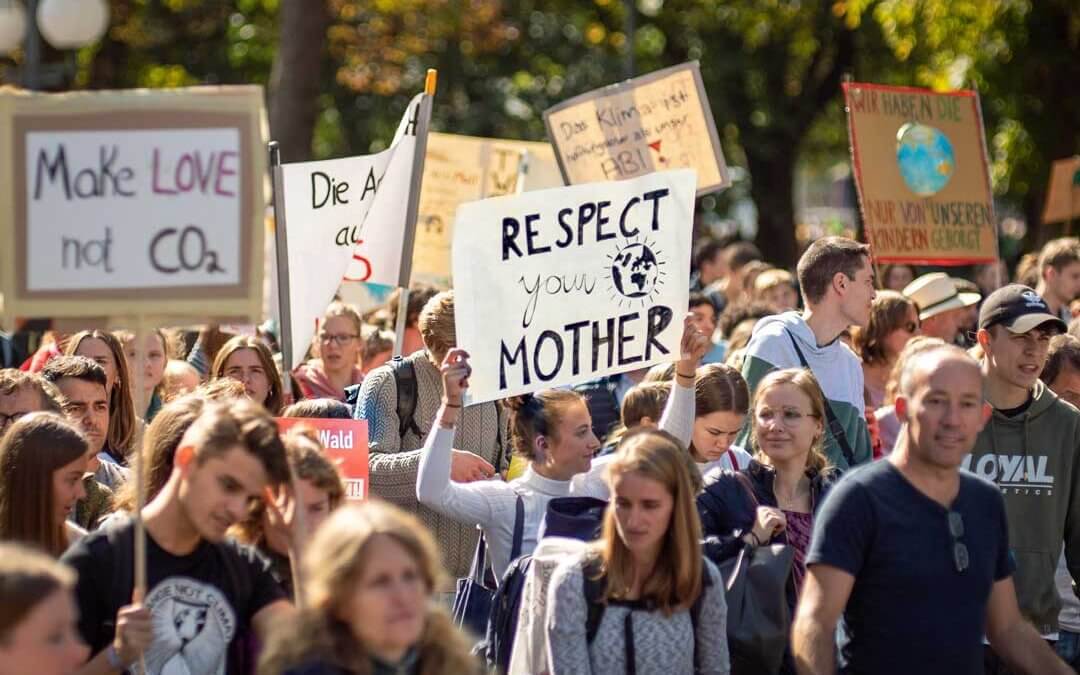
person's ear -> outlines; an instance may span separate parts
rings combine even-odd
[[[979,329],[976,334],[976,340],[980,347],[982,347],[984,353],[989,353],[990,351],[989,345],[991,338],[989,330],[985,329]]]
[[[843,272],[836,272],[832,279],[832,284],[833,288],[838,294],[842,294],[846,290],[849,279]]]
[[[895,400],[894,404],[894,408],[897,419],[903,424],[908,422],[909,408],[909,403],[906,397],[902,395],[898,395]]]
[[[186,445],[178,448],[175,453],[174,458],[174,468],[178,469],[185,475],[192,469],[196,458],[195,450],[194,446]]]
[[[548,442],[545,436],[538,434],[534,440],[534,452],[536,457],[542,461],[547,461]]]
[[[993,411],[992,407],[989,403],[984,401],[982,405],[982,410],[981,421],[979,429],[981,431],[983,427],[989,421]]]

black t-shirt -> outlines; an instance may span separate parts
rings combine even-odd
[[[245,634],[253,616],[266,606],[286,596],[271,574],[269,563],[254,550],[231,541],[215,544],[204,541],[190,555],[174,556],[163,549],[147,534],[147,596],[144,603],[152,611],[154,639],[145,656],[147,675],[167,675],[171,673],[189,673],[193,675],[224,675],[238,671],[243,645],[237,637]],[[80,610],[80,632],[95,654],[109,645],[114,638],[116,614],[120,607],[129,604],[133,587],[132,552],[118,549],[133,546],[133,523],[126,521],[92,533],[73,546],[61,559],[78,572],[76,595]]]
[[[961,541],[968,550],[969,565],[965,571],[957,572],[947,509],[918,490],[889,462],[884,460],[848,473],[830,492],[816,518],[807,565],[825,564],[852,574],[856,578],[842,621],[840,672],[844,675],[966,675],[983,674],[983,638],[987,604],[993,583],[1010,576],[1015,568],[1009,553],[1007,524],[1002,497],[992,484],[966,472],[960,472],[960,488],[952,507],[964,519]]]

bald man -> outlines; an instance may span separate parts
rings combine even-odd
[[[1009,552],[1007,524],[1002,496],[992,483],[958,469],[991,414],[983,398],[983,379],[978,364],[956,347],[940,347],[915,356],[903,371],[895,411],[905,425],[891,457],[847,474],[827,497],[816,519],[804,586],[793,631],[793,650],[798,672],[804,675],[908,675],[982,675],[984,671],[983,632],[995,650],[1016,672],[1038,675],[1065,675],[1072,672],[1020,615],[1012,578],[1014,567]],[[843,613],[846,640],[839,649],[839,671],[834,652],[835,628]]]

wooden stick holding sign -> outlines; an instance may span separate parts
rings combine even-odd
[[[147,593],[146,538],[146,532],[143,514],[147,498],[145,481],[145,459],[143,449],[143,440],[148,422],[143,418],[146,413],[146,406],[142,408],[137,416],[142,422],[136,426],[136,437],[132,459],[132,473],[131,480],[135,481],[136,499],[136,507],[134,516],[134,583],[132,597],[132,603],[142,603]],[[145,341],[147,333],[145,316],[139,313],[135,318],[134,339],[136,343],[136,360],[134,366],[129,369],[129,376],[135,379],[135,398],[142,407],[146,400],[145,378],[143,372],[146,355]],[[145,656],[140,654],[136,672],[140,675],[146,674]]]

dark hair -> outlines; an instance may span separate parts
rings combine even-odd
[[[716,363],[703,366],[698,369],[695,384],[695,419],[716,412],[731,412],[743,416],[748,412],[750,403],[750,393],[746,382],[739,371],[728,365]],[[691,456],[697,456],[698,452],[691,441],[689,449]]]
[[[917,271],[913,265],[901,263],[892,263],[880,266],[880,272],[879,287],[883,289],[888,289],[887,282],[893,270],[901,268],[907,268],[911,273],[912,280],[918,277]]]
[[[61,417],[51,413],[34,413],[18,420],[8,430],[0,443],[0,540],[19,541],[37,546],[51,555],[59,557],[68,546],[64,526],[56,524],[54,511],[53,472],[85,456],[90,448],[83,434]]]
[[[328,398],[305,399],[286,407],[282,413],[282,417],[301,418],[344,419],[351,419],[352,415],[348,405],[336,399]]]
[[[748,319],[759,320],[766,317],[775,315],[775,311],[767,304],[760,302],[752,302],[748,303],[739,303],[728,305],[721,314],[717,323],[721,334],[725,340],[730,339],[735,328]]]
[[[211,378],[215,379],[226,377],[225,372],[227,361],[234,353],[243,349],[250,349],[255,351],[262,367],[270,384],[270,388],[265,401],[258,401],[272,414],[279,414],[283,404],[283,387],[282,380],[269,348],[259,338],[251,336],[237,336],[230,339],[218,352],[211,370]]]
[[[39,409],[46,411],[62,414],[63,397],[54,384],[46,380],[40,374],[24,372],[13,368],[0,369],[0,397],[16,395],[19,390],[26,388],[35,391],[40,398]]]
[[[1065,369],[1071,369],[1080,372],[1080,339],[1070,334],[1058,334],[1051,339],[1046,363],[1039,378],[1049,386]]]
[[[750,262],[755,261],[762,260],[763,257],[761,251],[753,244],[749,242],[737,241],[724,248],[724,259],[726,262],[729,270],[733,272],[737,271]]]
[[[714,239],[706,239],[697,246],[694,252],[693,259],[694,268],[699,271],[705,265],[712,262],[716,258],[717,254],[725,249],[721,241]]]
[[[559,389],[547,389],[538,392],[504,399],[504,404],[510,412],[511,441],[514,452],[531,461],[536,459],[534,441],[539,435],[558,441],[557,431],[566,406],[572,403],[586,401],[582,395],[574,391]]]
[[[60,379],[71,378],[101,385],[103,389],[107,387],[107,376],[103,367],[90,358],[82,356],[59,356],[50,360],[41,371],[41,376],[55,385]]]
[[[802,292],[807,303],[818,303],[822,301],[831,285],[835,274],[842,273],[849,279],[853,279],[860,268],[868,264],[871,253],[869,246],[845,237],[831,236],[814,241],[801,256],[797,266],[797,275]]]
[[[697,292],[690,292],[689,297],[688,308],[692,309],[699,306],[708,306],[713,308],[715,315],[715,307],[710,299],[707,298],[703,293]]]
[[[218,403],[208,403],[185,435],[195,448],[197,460],[200,464],[211,458],[219,457],[238,445],[259,460],[266,472],[271,483],[282,484],[289,480],[289,469],[285,449],[274,420],[264,407],[248,399],[239,399],[226,404]]]
[[[917,307],[912,300],[898,292],[890,290],[879,290],[871,306],[868,324],[865,329],[856,327],[853,336],[855,350],[863,362],[868,365],[886,364],[890,356],[885,353],[884,340],[895,331],[903,327],[908,317],[908,313],[913,310],[918,314]]]
[[[429,284],[418,282],[410,285],[406,314],[406,327],[416,327],[420,314],[424,307],[430,299],[440,292],[438,288]],[[394,330],[396,325],[400,294],[400,288],[396,288],[388,297],[385,305],[389,318],[388,330]]]
[[[14,631],[37,606],[59,590],[69,591],[75,586],[76,576],[74,570],[37,551],[15,543],[0,543],[0,645],[7,643]]]

